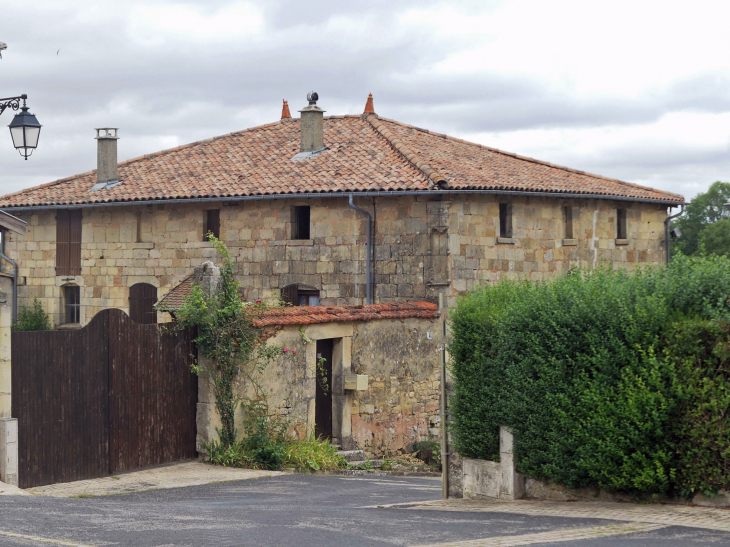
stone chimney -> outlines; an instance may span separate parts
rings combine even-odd
[[[300,126],[301,132],[301,142],[300,153],[315,153],[324,150],[323,133],[323,117],[324,111],[317,106],[318,94],[312,90],[307,97],[310,105],[299,111],[301,114]]]
[[[96,140],[98,141],[97,148],[97,185],[105,184],[106,185],[111,182],[118,181],[117,166],[117,141],[119,137],[117,135],[118,128],[96,128],[97,133]]]

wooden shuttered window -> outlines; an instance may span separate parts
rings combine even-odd
[[[157,288],[150,284],[144,283],[139,283],[130,287],[129,298],[129,311],[130,318],[138,323],[145,324],[153,324],[157,323],[157,314],[153,306],[157,301]]]
[[[57,229],[56,232],[56,276],[75,276],[81,274],[81,240],[82,210],[73,210],[61,209],[56,212]]]

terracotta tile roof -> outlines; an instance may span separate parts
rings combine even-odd
[[[421,318],[434,319],[439,318],[438,305],[423,301],[412,303],[393,303],[366,305],[325,306],[296,306],[272,309],[262,313],[259,320],[254,323],[258,326],[300,325],[335,322],[358,321],[367,321],[381,319],[390,319]],[[158,301],[155,307],[173,310],[180,308],[184,302],[184,298],[191,293],[193,275],[190,275],[177,285]]]
[[[289,307],[270,310],[263,313],[257,322],[257,326],[292,325],[301,325],[336,322],[365,321],[384,319],[394,319],[417,318],[435,319],[439,317],[438,306],[432,303],[422,301],[410,303],[392,303],[365,305],[328,306],[307,306]]]
[[[174,310],[179,308],[183,305],[185,296],[190,295],[192,290],[193,274],[191,274],[174,287],[155,304],[156,308],[170,309]]]
[[[595,194],[667,202],[684,202],[680,196],[541,162],[403,124],[371,114],[359,116],[331,116],[324,119],[324,138],[328,151],[305,161],[294,162],[290,159],[300,151],[300,120],[286,118],[273,123],[121,162],[117,168],[121,184],[94,192],[89,191],[96,181],[95,170],[0,197],[0,208],[48,205],[65,205],[194,198],[240,197],[308,193],[333,193],[444,189],[466,190],[527,191],[557,193]]]

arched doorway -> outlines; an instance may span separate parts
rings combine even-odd
[[[154,308],[154,305],[157,301],[157,288],[150,284],[146,283],[138,283],[130,287],[129,300],[129,314],[132,320],[142,324],[153,324],[157,323],[157,313]]]

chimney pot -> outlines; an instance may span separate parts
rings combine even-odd
[[[370,113],[375,114],[372,93],[370,93],[366,102],[365,108],[364,110],[364,114],[368,114]]]
[[[316,102],[319,98],[317,93],[313,91],[307,95],[309,105],[298,112],[301,113],[300,123],[301,141],[300,153],[311,153],[318,152],[324,149],[323,134],[323,115],[325,111],[316,106]]]
[[[289,108],[287,100],[283,100],[283,107],[282,112],[281,119],[290,119],[291,117],[290,111]]]
[[[96,128],[97,152],[97,184],[102,183],[106,183],[118,180],[117,167],[117,152],[118,128]]]

